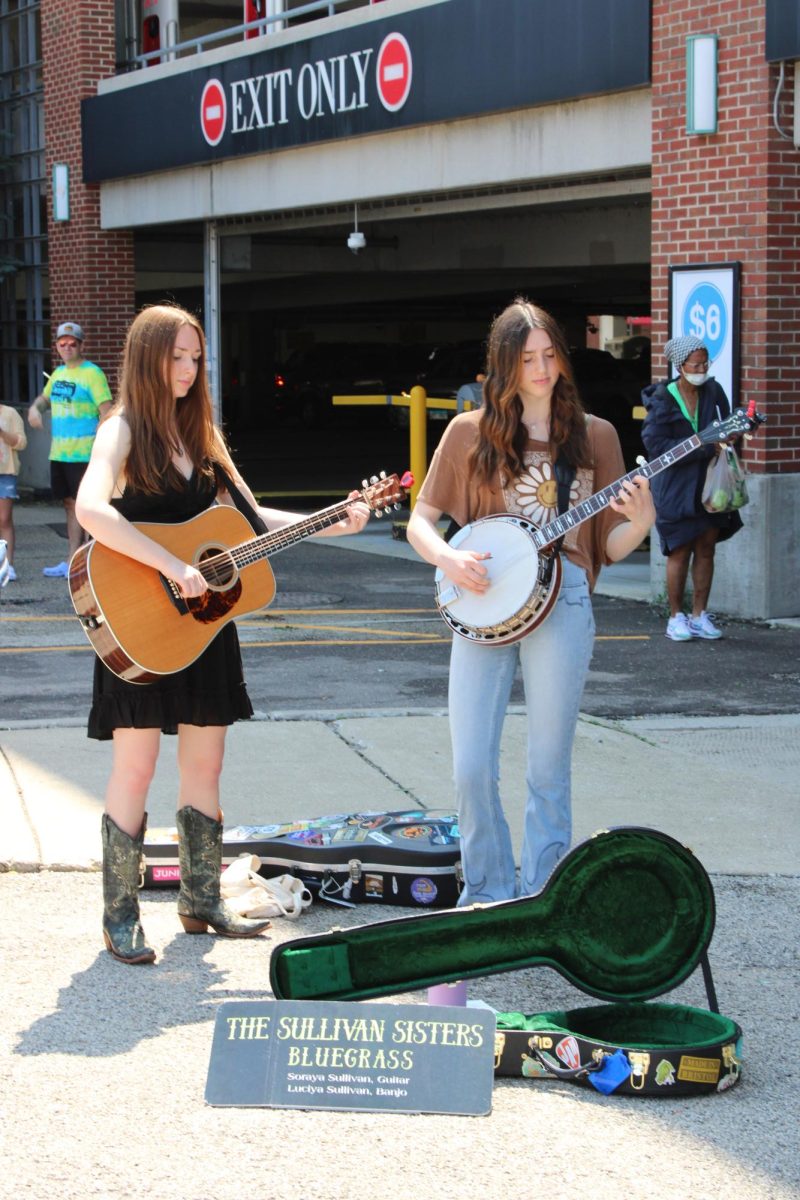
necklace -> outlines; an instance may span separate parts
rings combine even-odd
[[[529,431],[531,436],[534,440],[547,441],[549,438],[549,421],[545,418],[544,420],[529,422],[524,422]],[[541,431],[541,436],[537,436],[537,430]]]

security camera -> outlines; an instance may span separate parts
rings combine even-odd
[[[356,229],[349,234],[347,240],[347,248],[354,254],[358,254],[366,245],[366,238],[363,232]]]

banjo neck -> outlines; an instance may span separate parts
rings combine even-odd
[[[627,480],[632,481],[636,475],[649,479],[682,459],[704,443],[696,433],[652,461],[644,463],[601,490],[533,532],[532,536],[538,550],[542,550],[607,507],[610,501],[618,495],[620,485]]]

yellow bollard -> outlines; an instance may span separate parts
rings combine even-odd
[[[410,440],[410,469],[414,478],[414,482],[410,494],[410,507],[413,508],[427,470],[427,402],[426,391],[424,387],[417,385],[411,388],[409,410]]]

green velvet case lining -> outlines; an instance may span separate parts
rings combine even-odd
[[[610,1000],[642,1000],[671,990],[691,974],[712,937],[715,915],[713,890],[706,872],[689,850],[663,832],[624,826],[594,836],[565,855],[539,895],[486,905],[424,914],[296,940],[275,948],[271,964],[271,981],[275,997],[302,999],[361,999],[421,988],[439,983],[541,965],[551,966],[587,994]]]
[[[742,1035],[738,1025],[727,1017],[702,1009],[678,1005],[650,1003],[644,1005],[604,1005],[526,1015],[519,1013],[499,1013],[497,1017],[498,1032],[523,1031],[550,1033],[559,1036],[571,1034],[601,1043],[633,1049],[672,1049],[685,1052],[687,1046],[698,1049],[711,1048],[722,1042],[735,1042]]]

